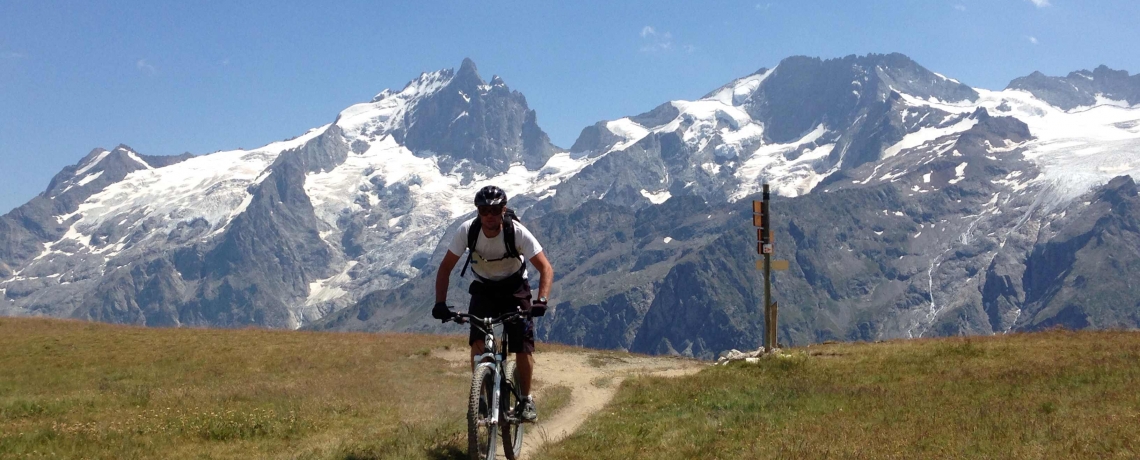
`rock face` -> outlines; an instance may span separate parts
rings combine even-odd
[[[1136,280],[1140,278],[1140,202],[1134,180],[1126,175],[1114,179],[1092,195],[1088,205],[1082,206],[1042,230],[1048,239],[1043,243],[1036,245],[1025,261],[1025,268],[1020,287],[1024,297],[1020,323],[1028,328],[1037,329],[1059,325],[1074,329],[1093,328],[1135,328],[1140,318],[1140,293]]]
[[[1135,327],[1140,323],[1140,289],[1132,287],[1140,263],[1135,156],[1140,154],[1140,108],[1126,107],[1135,76],[1102,68],[1059,79],[1035,75],[1016,80],[1007,91],[976,90],[925,69],[902,54],[829,59],[794,57],[733,81],[695,101],[670,101],[642,114],[590,125],[567,152],[550,144],[524,98],[496,77],[486,84],[468,59],[457,69],[425,73],[397,92],[386,90],[371,101],[344,109],[332,124],[260,149],[165,159],[141,156],[125,147],[96,152],[60,173],[44,195],[0,219],[0,313],[53,315],[152,325],[260,326],[363,331],[458,332],[431,319],[435,276],[448,236],[473,215],[470,199],[483,184],[502,185],[556,268],[552,310],[537,323],[539,340],[640,352],[713,358],[727,349],[756,349],[764,327],[751,206],[766,179],[772,185],[776,257],[789,259],[790,270],[773,274],[774,299],[780,303],[779,342],[792,346],[821,341],[999,333],[1062,326],[1074,328]],[[452,274],[448,302],[464,308],[468,281]]]

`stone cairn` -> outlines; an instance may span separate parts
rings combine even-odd
[[[758,363],[761,358],[765,356],[781,356],[779,347],[767,351],[763,346],[756,350],[748,352],[744,352],[734,349],[722,353],[716,364],[723,365],[736,361],[744,361],[748,363]]]

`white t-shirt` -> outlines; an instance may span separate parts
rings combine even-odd
[[[530,259],[543,250],[540,244],[527,228],[518,222],[513,222],[516,248],[520,258],[506,258],[506,248],[504,240],[505,231],[501,231],[493,238],[488,238],[480,229],[472,256],[470,269],[479,277],[489,281],[495,281],[504,279],[519,271],[525,261]],[[455,233],[447,251],[461,257],[467,249],[467,237],[473,220],[466,220]],[[526,270],[522,275],[526,278]]]

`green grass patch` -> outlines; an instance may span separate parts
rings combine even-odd
[[[535,400],[539,410],[540,416],[544,419],[548,419],[556,415],[563,409],[568,406],[571,399],[572,388],[562,385],[544,386],[538,393]]]
[[[587,420],[576,434],[544,451],[541,458],[558,459],[729,458],[1089,458],[1137,458],[1140,454],[1140,361],[1140,332],[1051,332],[1005,336],[899,341],[876,344],[833,344],[786,350],[791,356],[763,358],[759,364],[736,363],[707,369],[693,376],[673,379],[643,377],[626,380],[606,409]]]
[[[586,363],[592,367],[599,368],[626,363],[625,362],[629,354],[624,352],[604,351],[599,350],[591,353],[588,355]]]

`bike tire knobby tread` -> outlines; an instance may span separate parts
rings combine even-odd
[[[480,449],[480,435],[478,423],[481,396],[486,392],[487,410],[495,410],[490,407],[494,381],[492,370],[489,366],[479,365],[473,372],[467,419],[468,425],[468,455],[471,460],[492,460],[495,454],[497,433],[494,427],[487,427],[486,431],[487,441]]]

